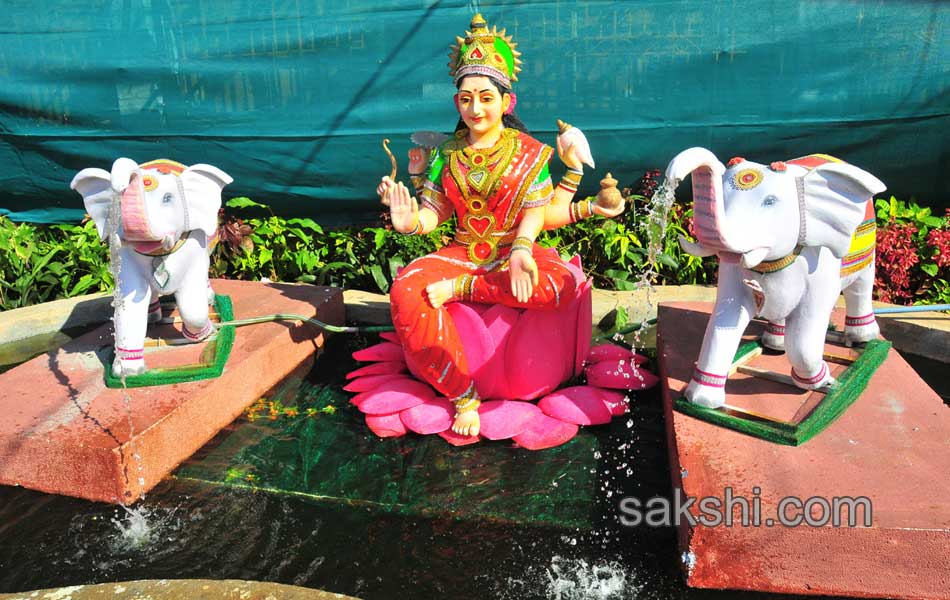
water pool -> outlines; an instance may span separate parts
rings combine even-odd
[[[256,419],[240,418],[162,482],[130,515],[123,508],[6,487],[0,489],[0,593],[95,582],[169,578],[253,579],[319,588],[367,599],[416,598],[579,599],[583,598],[724,599],[779,598],[792,596],[687,589],[680,578],[675,532],[672,528],[624,528],[616,521],[621,497],[672,497],[662,409],[658,391],[637,395],[629,418],[615,419],[611,425],[588,429],[562,447],[532,454],[502,441],[455,449],[433,436],[380,440],[370,433],[339,387],[352,364],[348,352],[367,341],[337,335],[306,379],[290,379],[268,396],[278,414],[272,421],[266,409]]]

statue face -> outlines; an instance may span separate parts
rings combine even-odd
[[[487,76],[468,76],[463,79],[459,88],[457,96],[457,107],[464,123],[474,135],[480,137],[488,133],[498,130],[502,127],[502,117],[510,102],[510,97],[501,94]]]

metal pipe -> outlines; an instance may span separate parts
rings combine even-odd
[[[937,311],[946,311],[950,310],[950,304],[939,304],[935,305],[920,305],[910,306],[888,307],[876,308],[873,310],[874,314],[888,314]]]

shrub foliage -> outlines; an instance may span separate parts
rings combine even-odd
[[[283,218],[275,215],[265,206],[243,197],[228,200],[221,214],[221,241],[212,253],[211,276],[223,278],[301,282],[386,293],[399,269],[414,259],[447,244],[456,224],[450,220],[428,235],[408,236],[392,231],[383,214],[377,226],[325,229],[309,218]],[[702,259],[688,255],[678,247],[678,235],[691,236],[692,209],[678,202],[672,206],[662,240],[651,264],[643,225],[648,201],[656,189],[659,171],[650,171],[623,192],[629,204],[626,212],[615,220],[591,219],[540,235],[539,244],[557,247],[563,256],[580,255],[584,268],[599,288],[633,290],[644,277],[654,284],[702,284],[715,282],[716,259]],[[14,223],[0,215],[0,309],[4,310],[93,292],[113,289],[107,245],[99,240],[94,224],[88,220],[78,225],[40,226]],[[878,223],[877,296],[882,300],[905,304],[950,302],[950,216],[937,217],[912,202],[903,202],[892,198],[876,202]]]

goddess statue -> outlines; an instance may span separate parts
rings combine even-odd
[[[538,310],[555,310],[563,298],[573,297],[575,279],[556,251],[534,243],[541,230],[555,228],[597,215],[614,218],[624,210],[623,202],[613,206],[594,200],[571,202],[583,175],[583,161],[592,164],[583,136],[558,136],[558,154],[568,172],[553,186],[548,163],[555,150],[531,137],[513,111],[518,99],[512,90],[521,61],[510,36],[488,25],[481,15],[474,16],[464,38],[458,37],[448,65],[458,91],[453,98],[460,117],[454,136],[429,152],[419,146],[409,151],[409,169],[415,197],[403,183],[384,176],[377,190],[383,203],[389,206],[393,228],[407,235],[427,234],[455,213],[459,224],[453,240],[440,250],[410,262],[394,281],[390,294],[392,318],[400,343],[424,380],[454,403],[455,415],[451,430],[461,436],[478,435],[480,395],[467,366],[466,355],[446,304],[461,301]]]

